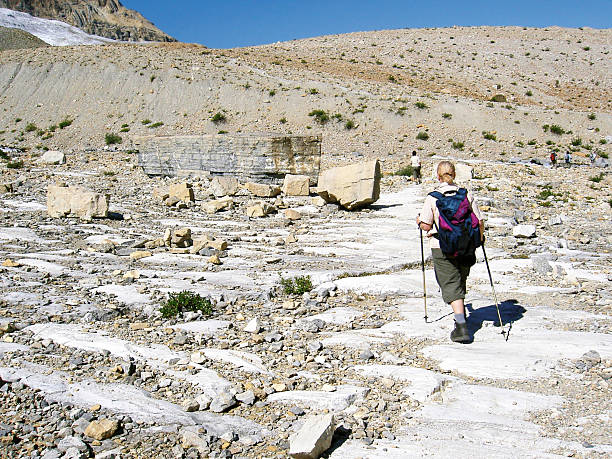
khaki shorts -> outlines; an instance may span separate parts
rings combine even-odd
[[[457,259],[449,258],[445,256],[439,248],[431,248],[436,279],[441,289],[444,302],[449,303],[459,299],[464,299],[466,294],[466,283],[470,270],[470,265],[463,264]]]

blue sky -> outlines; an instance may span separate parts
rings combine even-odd
[[[184,42],[200,43],[212,48],[226,48],[264,44],[323,35],[362,31],[387,29],[487,25],[514,25],[534,27],[544,27],[548,26],[608,28],[612,27],[612,0],[510,0],[506,1],[432,0],[381,0],[377,1],[355,0],[350,1],[340,0],[281,1],[277,0],[220,0],[214,1],[122,0],[124,6],[138,11],[165,32]]]

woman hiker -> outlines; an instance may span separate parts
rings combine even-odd
[[[452,341],[463,343],[471,342],[471,338],[467,328],[464,302],[466,291],[466,283],[471,267],[475,262],[475,256],[469,257],[452,257],[445,254],[441,251],[437,235],[440,222],[440,218],[435,197],[428,195],[425,200],[421,213],[417,218],[417,224],[421,230],[428,232],[436,279],[441,289],[443,300],[450,305],[454,313],[455,327],[450,336]],[[435,191],[448,195],[455,194],[460,188],[454,183],[455,175],[455,165],[449,161],[443,161],[438,164],[437,171],[437,177],[440,184]],[[484,223],[480,210],[474,200],[472,195],[468,192],[467,197],[473,212],[479,221],[480,240],[483,241]]]

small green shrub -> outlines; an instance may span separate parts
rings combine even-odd
[[[130,131],[130,128],[128,127],[125,127],[121,128],[119,132],[121,133],[125,133]]]
[[[537,141],[534,139],[532,139],[528,141],[528,145],[531,145],[532,146],[537,144]]]
[[[226,117],[223,113],[219,112],[217,112],[211,117],[211,121],[216,124],[223,123],[226,121]]]
[[[35,124],[30,122],[26,125],[25,130],[27,132],[32,132],[37,130],[38,129],[36,125]]]
[[[418,109],[425,109],[429,108],[428,105],[421,101],[419,101],[414,104]]]
[[[325,124],[330,118],[328,114],[328,113],[323,110],[318,109],[316,110],[312,110],[309,114],[309,116],[314,117],[316,121],[320,124]]]
[[[15,123],[17,123],[23,120],[21,119],[23,118],[16,118],[15,121]]]
[[[51,132],[55,132],[57,130],[58,126],[56,125],[51,125],[50,127],[49,125],[48,131]]]
[[[287,123],[287,119],[284,117],[279,120],[279,121],[281,124],[285,124]]]
[[[7,168],[12,169],[19,169],[23,168],[24,164],[22,160],[17,160],[19,161],[10,161],[6,164]]]
[[[170,293],[167,301],[160,307],[159,311],[164,318],[169,318],[174,317],[185,311],[197,312],[199,311],[206,315],[211,315],[213,311],[212,302],[196,293],[184,290],[178,293]]]
[[[601,158],[606,159],[610,158],[609,157],[608,153],[604,152],[598,152],[598,154]]]
[[[140,122],[144,125],[150,124],[152,121],[149,119],[145,119]]]
[[[300,295],[307,292],[311,291],[313,287],[310,276],[299,276],[292,278],[284,278],[280,275],[280,284],[283,289],[284,293],[288,295]]]
[[[344,126],[346,130],[350,130],[355,128],[356,126],[354,121],[349,119],[350,120],[347,120]]]
[[[603,145],[607,144],[607,140],[605,139],[600,139],[599,142],[599,144]]]
[[[428,133],[424,131],[420,131],[416,136],[416,139],[425,141],[429,139],[429,135]]]
[[[595,183],[598,183],[602,181],[604,177],[604,174],[602,173],[598,174],[600,175],[594,176],[589,178],[589,181],[591,181]]]
[[[70,126],[72,124],[74,120],[67,117],[59,123],[59,128],[62,129],[63,129]]]
[[[106,176],[111,177],[116,175],[116,172],[107,170],[103,172],[104,176]]]
[[[611,208],[612,206],[612,199],[611,199],[609,200],[608,201],[609,206],[610,205]]]
[[[396,171],[393,175],[400,176],[412,176],[413,174],[413,168],[411,165],[407,165],[407,166],[401,168]]]
[[[443,113],[442,116],[444,119],[450,119],[452,118],[452,114],[448,113]]]
[[[219,130],[218,133],[219,134],[221,135],[226,134],[229,132],[225,130]]]
[[[109,145],[118,144],[122,143],[122,139],[120,136],[113,133],[107,133],[105,136],[105,141],[106,145]]]
[[[495,141],[496,140],[496,136],[494,133],[486,131],[482,131],[482,133],[483,137],[487,140],[491,140]]]
[[[550,128],[550,132],[557,135],[562,135],[566,133],[566,131],[561,127],[557,125],[551,125]]]
[[[311,88],[308,92],[309,94],[314,95],[318,94],[320,92],[315,88]]]
[[[452,142],[452,148],[458,150],[463,150],[464,148],[464,143],[462,142]]]
[[[533,96],[533,94],[531,90],[528,90],[525,95],[529,97]]]
[[[582,139],[580,138],[575,138],[571,140],[571,145],[577,147],[581,145],[582,145]]]
[[[165,124],[162,122],[157,122],[155,123],[154,123],[150,125],[149,124],[149,128],[156,128],[161,126]]]
[[[596,119],[596,115],[593,113],[592,113],[588,115],[588,119],[590,120],[594,120]]]
[[[546,124],[542,126],[542,127],[544,131],[544,132],[548,132],[550,128],[550,125]]]

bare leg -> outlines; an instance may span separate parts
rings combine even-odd
[[[462,299],[458,299],[450,303],[454,313],[457,314],[463,314],[465,317],[465,313],[464,300]]]

